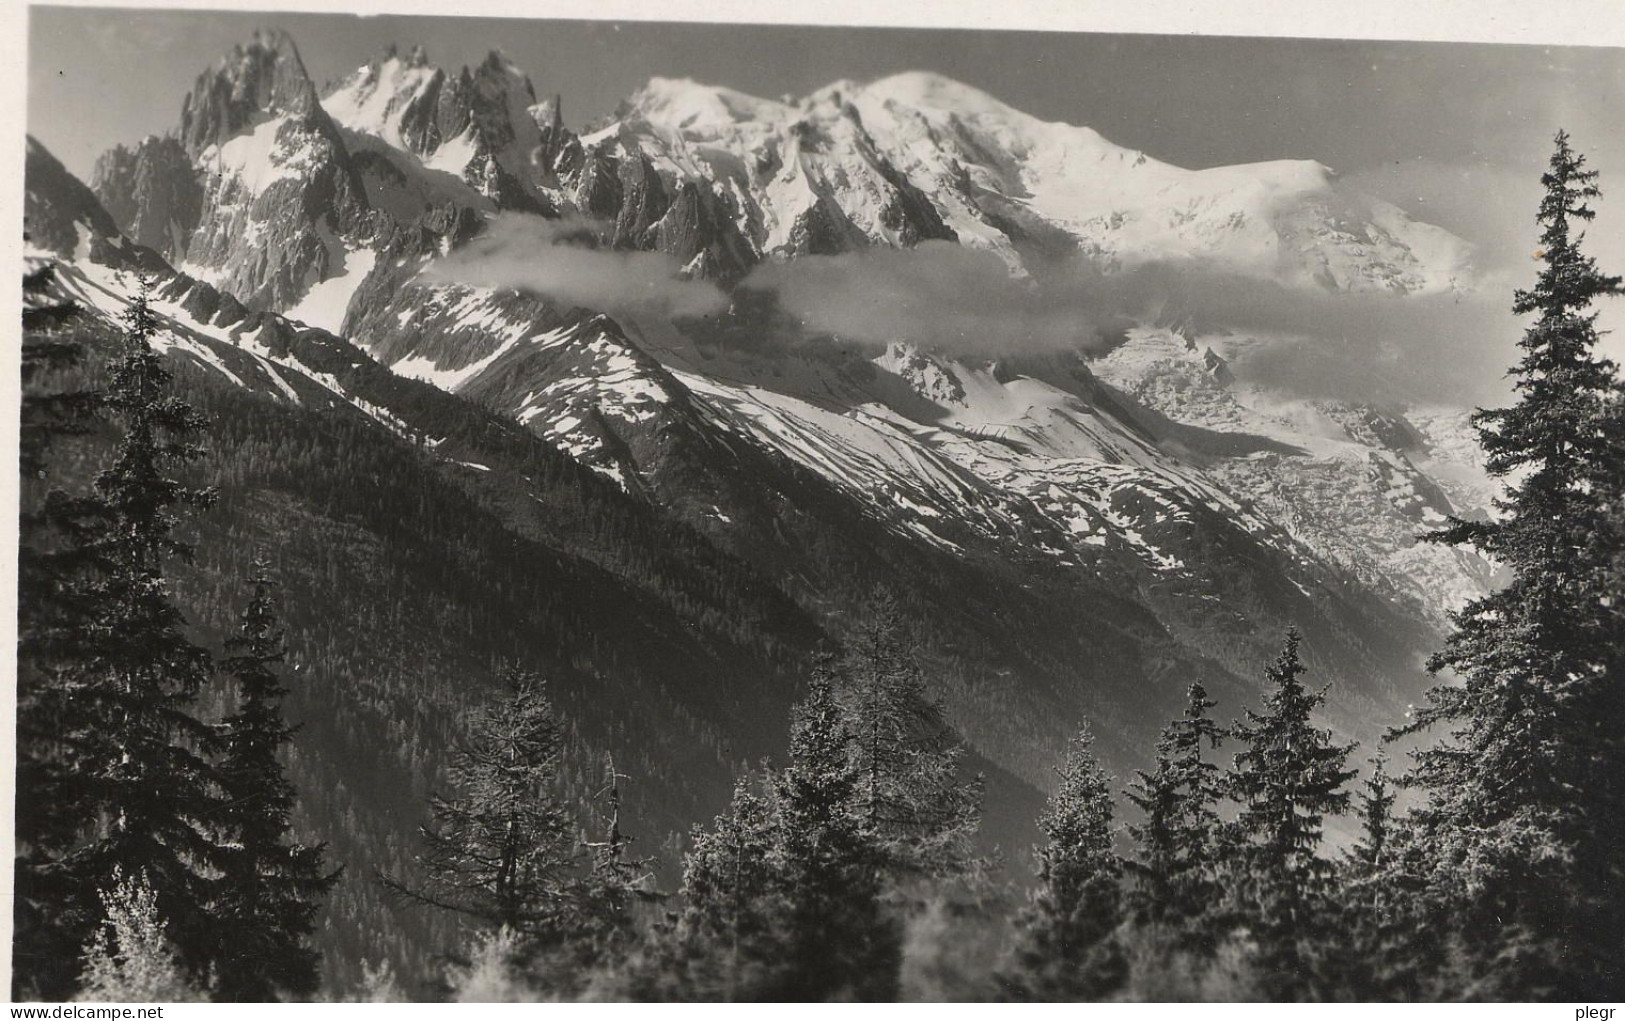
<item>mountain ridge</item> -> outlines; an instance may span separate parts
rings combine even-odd
[[[629,488],[653,495],[646,477],[666,455],[639,437],[664,435],[670,424],[662,407],[704,409],[682,427],[698,435],[745,437],[808,469],[840,480],[834,462],[855,457],[862,470],[836,486],[880,516],[901,515],[892,525],[945,549],[961,548],[964,525],[987,535],[1020,534],[1038,519],[1073,535],[1071,546],[1090,547],[1111,514],[1098,466],[1079,474],[1071,462],[1171,473],[1172,485],[1226,516],[1246,517],[1235,500],[1157,446],[1198,435],[1163,413],[1163,440],[1134,436],[1146,412],[1100,411],[1105,389],[1067,398],[1064,386],[1041,399],[1055,404],[1045,425],[983,410],[968,418],[901,376],[883,357],[835,369],[827,356],[767,357],[776,380],[727,381],[737,359],[705,344],[632,341],[622,329],[563,335],[555,346],[514,335],[505,340],[477,324],[500,304],[521,303],[525,321],[563,323],[553,302],[477,293],[444,284],[425,284],[418,270],[480,230],[479,221],[504,208],[501,198],[472,187],[481,176],[464,165],[460,179],[480,201],[464,207],[474,218],[442,216],[447,203],[425,203],[409,224],[381,227],[378,181],[365,188],[374,212],[370,238],[345,238],[307,277],[341,265],[344,274],[319,281],[327,312],[298,307],[291,314],[348,332],[400,372],[428,379],[487,404]],[[784,243],[808,254],[881,231],[894,245],[959,234],[934,212],[940,204],[896,171],[901,126],[919,129],[974,165],[976,175],[1026,179],[1032,168],[1000,167],[984,142],[1003,137],[1012,159],[1058,145],[1083,146],[1097,158],[1141,173],[1214,176],[1209,171],[1185,172],[1109,143],[1089,129],[1042,123],[976,90],[938,75],[910,72],[859,85],[833,82],[791,105],[677,80],[657,79],[623,105],[618,122],[595,135],[562,137],[561,102],[537,103],[529,79],[498,55],[452,76],[432,66],[422,51],[395,50],[328,87],[319,99],[339,112],[330,121],[344,137],[333,149],[349,154],[362,134],[399,155],[431,159],[457,137],[477,140],[464,148],[493,160],[498,144],[527,148],[539,195],[591,191],[591,170],[609,159],[617,217],[604,242],[616,248],[657,251],[682,234],[703,248],[676,253],[693,273],[716,251],[716,230],[736,226],[732,273],[763,254],[763,240],[779,230]],[[714,158],[664,166],[691,141],[790,147],[790,154],[759,153],[784,164],[781,182],[815,185],[812,199],[787,228],[750,221],[740,162],[718,176]],[[261,36],[218,69],[288,66],[288,75],[237,72],[261,105],[280,109],[279,93],[297,106],[312,95],[290,39]],[[1221,168],[1225,177],[1267,169],[1274,175],[1253,191],[1315,192],[1332,186],[1332,174],[1318,164],[1299,162]],[[852,191],[826,188],[844,154],[856,153],[869,173],[864,188],[886,200],[870,220],[850,217]],[[1358,453],[1361,475],[1429,490],[1412,465],[1388,465],[1401,452]],[[949,388],[983,377],[974,365],[949,365],[925,351],[911,358]],[[862,385],[827,380],[876,372],[900,382],[867,411]],[[451,82],[473,83],[483,75],[502,86],[472,90],[490,102],[469,104],[436,94]],[[1233,372],[1210,343],[1203,357],[1209,381]],[[1028,507],[998,525],[975,506],[991,506]],[[817,451],[796,438],[842,434],[853,437]],[[988,399],[1000,388],[1032,389],[1035,383],[1008,379],[979,386]],[[1122,432],[1104,442],[1076,424],[1103,422]],[[1171,570],[1181,558],[1141,547],[1142,558]],[[874,500],[871,476],[902,496]],[[1144,538],[1148,533],[1123,521],[1106,529]],[[1260,537],[1290,533],[1256,521],[1250,528]],[[915,466],[937,463],[945,489]],[[875,454],[886,447],[903,456],[896,469],[881,467],[894,454]],[[584,330],[593,322],[591,309],[571,314]],[[1052,500],[1057,487],[1068,496],[1043,511],[1032,506]],[[889,116],[892,128],[877,135],[873,124]],[[668,230],[680,212],[691,229]],[[730,215],[706,218],[705,207]],[[417,240],[384,243],[383,236]]]
[[[944,223],[969,245],[993,251],[1019,272],[1022,264],[1020,220],[1033,213],[1112,266],[1168,255],[1203,254],[1190,246],[1206,243],[1225,262],[1225,228],[1237,228],[1236,217],[1269,223],[1276,204],[1309,199],[1326,202],[1334,219],[1348,211],[1372,218],[1349,238],[1319,237],[1344,244],[1354,265],[1305,266],[1288,281],[1345,290],[1371,289],[1421,293],[1470,285],[1470,247],[1437,228],[1414,224],[1397,207],[1361,196],[1337,194],[1336,173],[1314,160],[1281,160],[1189,171],[1113,144],[1091,128],[1034,119],[980,90],[930,72],[905,72],[864,83],[837,81],[788,104],[687,80],[655,79],[622,105],[618,122],[587,137],[605,139],[643,121],[657,129],[673,171],[742,181],[738,165],[790,166],[797,137],[828,138],[833,130],[853,131],[873,143],[872,171],[884,180],[888,166],[932,198]],[[1361,275],[1361,230],[1364,245],[1388,244],[1390,257],[1407,250],[1407,242],[1431,249],[1400,272]],[[1210,238],[1193,229],[1173,232],[1142,222],[1142,236],[1121,240],[1113,236],[1150,217],[1145,205],[1152,199],[1187,210],[1187,227],[1208,228]],[[1249,239],[1255,246],[1291,245],[1321,211],[1318,207],[1289,216],[1276,234]],[[1086,181],[1064,171],[1068,164],[1110,169],[1117,175],[1151,179],[1149,184],[1126,188]],[[783,212],[775,209],[763,244],[769,252],[788,243]],[[707,159],[707,146],[725,148],[737,163],[724,169]],[[870,241],[884,238],[885,205],[865,226]],[[884,183],[872,182],[866,194],[845,204],[855,208],[885,193]],[[1274,275],[1255,258],[1235,259],[1239,267],[1266,278]],[[784,205],[788,195],[774,201],[771,185],[759,204]],[[1246,201],[1224,201],[1240,188]]]
[[[1279,162],[1185,172],[1110,143],[1090,129],[1040,122],[981,92],[939,75],[911,71],[862,84],[834,82],[792,103],[758,99],[740,92],[671,79],[656,79],[624,103],[614,125],[583,137],[562,129],[561,102],[537,103],[531,81],[497,53],[454,76],[432,66],[421,49],[403,55],[393,48],[325,90],[321,100],[339,112],[334,120],[351,151],[430,161],[454,138],[475,138],[476,143],[459,148],[493,161],[497,142],[522,149],[537,141],[529,156],[537,194],[547,194],[554,211],[569,209],[575,198],[588,197],[588,212],[613,212],[613,230],[606,225],[601,243],[618,249],[670,251],[692,275],[730,277],[743,273],[752,262],[772,255],[772,242],[806,254],[871,244],[877,231],[885,242],[905,247],[932,238],[960,237],[939,213],[940,195],[930,197],[898,172],[895,157],[902,141],[934,140],[961,180],[979,175],[1013,193],[1031,168],[1003,164],[1058,145],[1143,175],[1245,178],[1266,170],[1265,179],[1244,181],[1254,199],[1267,203],[1272,193],[1317,193],[1333,186],[1332,173],[1315,162]],[[478,222],[503,208],[500,192],[480,191],[481,173],[469,163],[454,176],[467,189],[462,206],[455,195],[417,204],[411,224],[395,226],[393,236],[412,236],[417,224],[451,224],[436,208],[471,208],[474,217],[444,231],[434,226],[404,249],[377,241],[333,246],[314,276],[340,265],[344,274],[321,281],[323,312],[306,299],[290,313],[352,334],[402,372],[437,381],[518,419],[560,447],[630,486],[643,489],[632,436],[654,408],[695,387],[665,372],[667,366],[714,375],[731,362],[704,345],[633,342],[619,329],[552,348],[546,364],[532,342],[503,341],[474,327],[474,305],[457,312],[470,293],[440,285],[423,287],[418,270],[480,230]],[[798,401],[808,398],[881,427],[875,439],[929,461],[943,454],[925,449],[947,442],[976,465],[990,463],[978,444],[1032,430],[1033,426],[1003,421],[932,439],[918,428],[955,418],[951,408],[927,412],[928,421],[917,421],[907,409],[890,424],[855,409],[863,395],[846,384],[827,393],[819,383],[805,393],[781,379],[766,388]],[[909,470],[887,482],[915,495],[887,510],[912,514],[906,503],[937,507],[938,519],[915,520],[908,529],[933,541],[957,545],[934,530],[959,517],[950,506],[964,486],[953,484],[939,500]],[[758,167],[782,163],[778,185],[808,185],[801,197],[779,189],[788,205],[773,211],[773,189],[751,185],[758,171],[737,160],[718,175],[715,148],[699,152],[690,142],[751,150]],[[757,400],[715,387],[703,400],[713,429],[749,435],[761,416],[736,417]],[[851,217],[853,188],[830,190],[829,180],[852,169],[843,153],[856,154],[869,197],[883,200],[868,219]],[[1412,466],[1389,467],[1386,458],[1403,454],[1359,452],[1363,462],[1352,468],[1363,478],[1397,478],[1426,489]],[[752,437],[818,471],[830,464],[771,430]],[[490,101],[481,104],[438,95],[448,82],[471,82],[483,75],[502,86],[475,91]],[[1404,274],[1397,270],[1362,283],[1405,292]],[[371,204],[381,209],[388,182],[373,174],[365,187]],[[773,371],[806,374],[806,360],[799,356],[772,361]],[[971,202],[954,213],[988,226],[983,207]],[[1211,377],[1233,372],[1209,344]],[[1321,273],[1308,286],[1347,286],[1352,281]],[[545,320],[559,313],[546,300],[524,315]],[[965,234],[965,244],[1014,245],[1010,233],[1000,242]],[[1064,492],[1077,483],[1073,470],[1061,466]],[[1001,140],[1009,158],[993,157],[989,140]],[[1097,458],[1105,450],[1091,440],[1080,452]],[[751,212],[752,204],[776,217],[771,225]],[[1049,450],[1051,456],[1069,455],[1068,440]],[[893,127],[877,136],[873,125],[888,117]],[[999,467],[995,486],[1018,477]],[[1104,416],[1132,430],[1132,417]],[[1234,513],[1235,501],[1226,498],[1214,504]],[[273,47],[292,48],[291,41],[272,37]],[[1056,423],[1072,412],[1055,409],[1050,415]],[[1456,593],[1472,590],[1451,581],[1445,587]],[[1067,520],[1063,502],[1049,513]],[[827,375],[814,358],[811,376]],[[1011,271],[1021,273],[1020,254],[1016,252]],[[372,140],[364,151],[355,141],[364,136]],[[1154,563],[1179,559],[1147,554]],[[507,167],[521,170],[510,150]],[[608,345],[582,361],[593,345]],[[943,171],[923,164],[912,172]],[[995,446],[993,464],[1005,458]],[[788,226],[779,213],[793,211]],[[375,229],[375,239],[391,229]]]

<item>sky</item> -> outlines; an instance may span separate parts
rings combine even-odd
[[[194,77],[259,26],[290,31],[317,85],[341,78],[389,45],[424,45],[432,62],[452,68],[477,62],[497,47],[530,75],[540,95],[561,94],[566,123],[577,128],[606,115],[651,76],[687,77],[763,96],[802,95],[839,78],[864,80],[921,68],[964,81],[1040,118],[1090,126],[1117,143],[1190,168],[1286,158],[1319,159],[1351,183],[1479,245],[1481,268],[1528,282],[1540,174],[1559,126],[1603,173],[1604,193],[1590,248],[1606,268],[1625,269],[1625,183],[1610,205],[1610,182],[1625,182],[1625,49],[1277,38],[540,20],[32,7],[29,21],[28,128],[75,173],[87,178],[96,155],[112,145],[172,129]],[[1625,337],[1613,337],[1609,351],[1625,355]]]

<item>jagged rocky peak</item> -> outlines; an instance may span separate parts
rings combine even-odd
[[[562,110],[562,96],[556,93],[549,98],[537,103],[529,108],[532,121],[537,126],[540,137],[540,150],[536,155],[536,163],[546,171],[554,171],[561,153],[574,137],[564,125]]]
[[[345,250],[361,244],[373,229],[373,215],[364,187],[339,130],[325,112],[292,40],[285,32],[261,30],[200,76],[184,104],[178,136],[202,190],[201,210],[189,238],[171,249],[184,257],[184,269],[257,309],[285,310],[293,307],[318,284],[341,271]],[[162,197],[186,187],[176,167],[165,186],[143,196],[147,201],[130,222],[169,223]]]
[[[183,104],[179,137],[187,152],[194,157],[212,145],[217,145],[249,127],[264,115],[305,115],[318,107],[316,92],[290,35],[280,29],[258,30],[246,45],[239,44],[211,69],[200,74]]]
[[[518,138],[524,129],[514,121],[529,122],[533,131],[539,129],[530,111],[537,105],[530,79],[496,50],[475,68],[464,67],[454,76],[431,64],[423,47],[414,47],[404,58],[393,43],[376,59],[366,63],[331,88],[323,98],[323,107],[344,128],[374,136],[424,157],[467,133],[469,142],[494,152]]]
[[[440,115],[440,95],[445,79],[444,72],[430,64],[425,50],[419,45],[403,58],[393,43],[376,59],[369,61],[328,90],[322,101],[324,109],[342,127],[378,138],[419,155],[432,153],[447,136]]]
[[[588,218],[617,221],[623,202],[623,191],[617,160],[596,147],[591,149],[583,145],[579,138],[572,136],[566,140],[552,164],[564,187],[564,193],[573,207]]]
[[[525,158],[539,145],[539,130],[529,111],[537,103],[534,88],[528,77],[502,53],[494,50],[472,73],[465,67],[458,79],[459,85],[467,91],[465,99],[471,123],[476,126],[481,140],[494,154],[517,144]]]
[[[567,140],[561,126],[544,137],[535,91],[528,77],[499,52],[493,52],[477,66],[452,74],[432,65],[420,46],[403,57],[393,45],[380,58],[360,67],[327,91],[321,104],[342,129],[371,140],[362,147],[376,149],[376,143],[413,155],[429,171],[449,173],[498,207],[545,212],[550,206],[538,189],[538,181]],[[411,175],[414,166],[396,166],[400,174]]]
[[[1213,379],[1222,386],[1228,386],[1235,382],[1235,378],[1227,360],[1214,351],[1212,347],[1208,345],[1203,352],[1203,360],[1205,368]]]
[[[557,131],[563,129],[562,104],[562,96],[555,92],[553,95],[534,104],[530,109],[532,118],[542,132]]]
[[[404,58],[400,57],[398,47],[394,44],[390,44],[386,50],[386,57],[400,59],[407,68],[425,68],[430,66],[426,50],[421,44],[413,45]]]
[[[133,241],[156,250],[171,260],[184,258],[191,234],[197,227],[203,204],[203,190],[192,162],[176,135],[149,135],[131,148],[120,145],[100,156],[94,166],[90,184],[98,199]]]
[[[543,149],[540,131],[530,111],[536,104],[535,91],[528,77],[499,51],[493,51],[473,71],[466,67],[448,83],[441,100],[443,120],[449,110],[451,118],[461,126],[455,140],[469,151],[461,176],[501,207],[537,212],[549,211],[550,205],[539,193],[537,185],[543,169],[539,162]]]
[[[741,195],[732,215],[738,230],[759,252],[791,255],[836,253],[875,244],[909,247],[925,239],[957,240],[958,235],[892,157],[879,149],[866,131],[863,117],[848,98],[860,88],[851,82],[837,82],[794,104],[756,98],[734,90],[675,79],[654,78],[623,104],[620,114],[625,141],[657,159],[663,174],[708,180],[718,195]],[[733,159],[717,159],[717,150],[730,153]]]

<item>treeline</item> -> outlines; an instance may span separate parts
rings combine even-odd
[[[1596,355],[1595,300],[1621,290],[1579,247],[1596,180],[1561,133],[1544,182],[1540,277],[1513,307],[1537,317],[1523,338],[1513,406],[1476,416],[1489,472],[1507,483],[1493,522],[1453,521],[1431,541],[1473,545],[1509,570],[1509,586],[1464,608],[1432,668],[1444,675],[1424,704],[1388,735],[1417,745],[1408,768],[1391,778],[1380,752],[1362,785],[1348,747],[1315,720],[1326,694],[1307,684],[1296,631],[1266,672],[1263,702],[1224,725],[1202,684],[1190,684],[1184,713],[1164,728],[1152,765],[1120,785],[1096,761],[1087,725],[1073,742],[1043,816],[1031,892],[1006,925],[1008,892],[976,845],[983,789],[930,687],[905,615],[883,591],[859,609],[843,649],[822,657],[790,714],[788,753],[739,775],[728,809],[688,839],[677,890],[664,893],[623,820],[622,775],[610,759],[583,785],[566,764],[570,724],[554,707],[554,689],[522,665],[504,670],[499,694],[460,714],[442,790],[429,798],[415,850],[374,867],[368,881],[399,907],[449,917],[444,966],[405,976],[374,968],[355,995],[378,999],[880,1000],[932,994],[995,999],[1620,999],[1625,933],[1625,395],[1616,366]],[[135,999],[310,997],[318,991],[313,921],[336,873],[290,829],[296,794],[282,767],[293,736],[281,715],[283,639],[264,567],[248,576],[235,635],[220,656],[190,641],[166,572],[192,555],[176,523],[215,498],[180,481],[202,421],[174,393],[150,341],[157,326],[142,293],[130,305],[122,348],[104,391],[50,390],[37,384],[84,355],[65,330],[74,310],[39,300],[26,303],[22,461],[27,499],[20,554],[18,837],[14,995]],[[90,491],[72,496],[48,485],[52,443],[109,423],[119,438]],[[1361,837],[1340,853],[1324,846],[1327,819],[1354,814]],[[217,672],[230,678],[223,712],[200,714],[199,695]],[[36,300],[49,284],[44,270],[23,281]]]

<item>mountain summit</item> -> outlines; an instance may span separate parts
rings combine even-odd
[[[200,75],[182,105],[178,126],[169,137],[148,139],[132,149],[117,148],[98,160],[93,183],[105,207],[118,210],[126,233],[256,308],[287,309],[344,264],[344,251],[372,232],[371,208],[339,131],[321,105],[294,43],[285,32],[265,29]]]
[[[200,74],[182,106],[179,137],[189,153],[195,156],[211,146],[221,145],[267,115],[311,116],[318,105],[316,92],[291,37],[285,32],[273,29],[257,31],[248,44],[237,46],[212,69]]]
[[[998,254],[1018,273],[1027,259],[1077,251],[1109,270],[1151,261],[1203,259],[1221,269],[1272,281],[1344,291],[1437,292],[1469,284],[1471,247],[1443,230],[1413,220],[1393,205],[1348,190],[1319,162],[1287,160],[1189,171],[1111,143],[1092,129],[1036,119],[971,86],[928,72],[907,72],[869,83],[835,82],[794,103],[770,101],[686,80],[654,79],[622,106],[617,122],[583,141],[651,160],[666,177],[705,179],[717,192],[739,196],[738,225],[762,257],[945,238]]]
[[[323,96],[323,105],[345,131],[353,147],[389,164],[371,172],[374,190],[414,188],[432,205],[436,177],[448,177],[472,191],[463,201],[484,200],[490,207],[540,213],[552,210],[538,190],[543,127],[554,127],[554,116],[541,110],[529,78],[497,50],[476,66],[451,74],[432,66],[421,47],[402,58],[393,48],[351,73]]]

